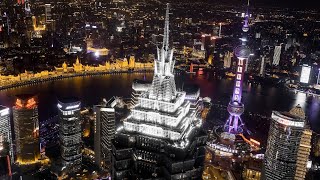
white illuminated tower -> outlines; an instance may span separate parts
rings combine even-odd
[[[230,115],[225,125],[225,131],[230,132],[228,133],[238,134],[243,132],[243,128],[244,124],[242,121],[240,116],[241,116],[244,111],[244,106],[241,100],[242,98],[242,90],[244,74],[245,69],[245,65],[247,62],[250,55],[250,50],[246,44],[247,39],[246,34],[248,32],[249,28],[249,13],[248,9],[249,5],[249,1],[248,1],[246,14],[245,15],[244,26],[243,24],[242,30],[244,34],[242,38],[241,37],[242,44],[236,47],[234,51],[235,55],[238,59],[235,79],[235,83],[233,91],[233,94],[230,102],[228,105],[227,109]]]
[[[81,168],[82,160],[82,148],[81,150],[82,144],[81,133],[80,114],[81,102],[76,98],[65,98],[58,101],[59,127],[59,134],[61,149],[62,166],[62,171],[71,172],[77,172]]]
[[[207,137],[203,132],[201,128],[202,122],[195,110],[191,110],[190,106],[190,102],[186,100],[186,93],[176,91],[173,69],[174,70],[173,50],[169,46],[169,5],[167,5],[164,33],[163,45],[161,49],[158,49],[158,57],[155,63],[154,75],[151,87],[146,91],[142,92],[138,98],[138,102],[135,104],[130,113],[123,122],[123,126],[118,127],[113,144],[113,166],[112,173],[113,179],[127,179],[125,178],[140,179],[158,178],[163,179],[200,179],[202,172],[205,149],[204,148]]]
[[[102,104],[94,106],[94,110],[96,117],[96,118],[94,126],[94,143],[95,161],[98,166],[102,169],[106,169],[110,165],[111,161],[111,150],[112,146],[111,141],[114,137],[115,133],[115,117],[116,111],[115,107],[119,101],[117,97],[112,97],[107,103],[106,99]]]

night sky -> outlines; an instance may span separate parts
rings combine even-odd
[[[309,8],[316,9],[320,10],[320,0],[250,0],[250,3],[255,6],[267,6],[278,7],[299,8]],[[214,4],[215,3],[229,4],[231,5],[240,4],[238,5],[246,4],[247,0],[179,0],[182,1],[196,1],[209,2]]]

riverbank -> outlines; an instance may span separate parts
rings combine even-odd
[[[0,86],[0,91],[23,86],[37,84],[50,81],[54,81],[63,79],[70,78],[85,76],[95,76],[108,74],[112,74],[131,73],[152,73],[153,71],[153,69],[141,69],[137,70],[117,70],[99,71],[100,72],[92,71],[76,72],[70,73],[66,73],[54,75],[49,75],[45,77],[34,78],[26,80],[21,80],[17,82],[11,83],[10,83],[7,85]]]

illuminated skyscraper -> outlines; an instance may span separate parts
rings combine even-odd
[[[277,66],[278,64],[279,66],[281,51],[281,46],[275,46],[273,60],[272,64]]]
[[[249,12],[247,7],[247,10],[245,16],[244,24],[242,28],[244,35],[241,39],[242,43],[242,44],[235,48],[234,53],[235,55],[238,59],[235,79],[235,83],[233,91],[233,94],[230,102],[228,105],[227,109],[230,115],[225,125],[225,130],[230,133],[239,134],[237,133],[242,133],[244,124],[243,123],[240,116],[241,116],[244,111],[244,106],[241,101],[242,97],[242,90],[244,74],[245,69],[245,65],[250,55],[250,50],[246,44],[247,39],[246,34],[248,32],[249,28]],[[248,2],[248,6],[249,8],[249,0]]]
[[[234,54],[228,51],[225,53],[224,60],[224,68],[230,68],[231,66],[232,59],[233,55]]]
[[[151,87],[140,95],[137,103],[123,122],[123,126],[118,126],[112,148],[113,158],[113,162],[112,173],[113,179],[200,179],[202,174],[205,150],[205,146],[207,138],[201,127],[202,120],[196,114],[195,110],[190,109],[191,103],[185,99],[187,93],[177,91],[175,85],[173,69],[174,67],[173,52],[169,45],[169,5],[167,5],[163,44],[162,48],[158,50],[158,57],[155,63],[154,75]]]
[[[0,106],[0,179],[4,176],[10,176],[11,174],[11,165],[13,162],[13,157],[14,159],[13,153],[12,138],[11,129],[10,116],[10,112],[9,108],[2,106]]]
[[[9,153],[7,154],[10,155],[11,163],[13,163],[14,159],[12,141],[11,125],[10,118],[10,109],[6,107],[2,106],[0,106],[0,135],[2,139],[2,144],[0,141],[0,152],[1,150],[5,150]]]
[[[82,153],[81,149],[82,145],[81,133],[80,114],[81,102],[76,98],[66,98],[58,101],[58,105],[59,125],[60,128],[59,133],[61,149],[62,164],[63,166],[62,170],[69,172],[74,172],[78,171],[81,167],[82,161]]]
[[[114,139],[115,131],[115,107],[117,103],[117,98],[113,97],[108,102],[104,102],[102,103],[104,104],[95,106],[94,109],[96,116],[95,124],[94,129],[94,142],[95,160],[96,164],[103,169],[105,169],[111,165],[111,160],[112,156],[111,154],[112,144],[111,140]]]
[[[271,117],[271,121],[266,150],[265,157],[265,165],[264,170],[263,179],[270,180],[290,180],[294,179],[296,172],[297,164],[299,157],[298,153],[300,141],[305,127],[305,114],[301,107],[298,105],[288,112],[280,112],[274,111]]]
[[[306,128],[303,132],[301,137],[298,152],[296,166],[295,178],[293,179],[298,180],[304,180],[307,172],[309,157],[311,150],[312,145],[311,147],[312,130],[311,130],[308,128]]]
[[[49,22],[52,20],[51,9],[51,4],[45,4],[45,14],[46,20],[45,18],[47,24]]]
[[[14,127],[16,146],[16,160],[20,165],[37,163],[40,156],[40,152],[39,129],[38,114],[37,101],[37,97],[34,95],[18,95],[16,99],[15,105],[13,108],[13,115]]]
[[[266,67],[265,59],[265,55],[262,55],[261,57],[261,61],[259,74],[260,76],[264,76],[265,72],[265,65]]]

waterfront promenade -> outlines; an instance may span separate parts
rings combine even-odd
[[[40,73],[37,73],[37,75],[31,75],[27,76],[25,75],[27,72],[17,76],[0,76],[0,91],[12,88],[28,85],[36,84],[49,81],[54,81],[66,78],[70,78],[82,76],[91,76],[108,74],[129,73],[149,73],[153,72],[153,68],[151,67],[149,68],[136,68],[131,70],[127,69],[108,70],[98,71],[94,71],[72,72],[52,72],[44,71]]]

